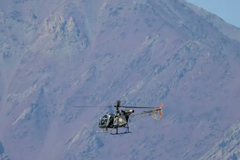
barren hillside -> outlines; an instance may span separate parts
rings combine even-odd
[[[211,156],[215,151],[216,145],[231,126],[239,123],[240,75],[240,44],[237,37],[230,36],[240,34],[239,30],[235,30],[229,37],[225,31],[228,25],[223,22],[219,23],[202,17],[206,13],[193,7],[183,0],[124,0],[120,1],[96,0],[53,0],[49,1],[39,0],[15,0],[11,1],[1,1],[0,10],[0,138],[3,150],[0,144],[0,156],[4,151],[2,159],[21,160],[44,160],[121,159],[194,159]],[[159,105],[164,102],[164,118],[159,122],[149,117],[130,123],[130,129],[133,133],[128,135],[112,136],[105,134],[96,134],[98,119],[108,108],[86,108],[74,109],[72,105],[113,105],[119,98],[124,105],[153,106]],[[235,156],[230,151],[228,156]]]

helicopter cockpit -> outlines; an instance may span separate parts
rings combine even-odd
[[[99,119],[99,128],[108,128],[106,127],[111,128],[113,124],[114,114],[105,114],[104,116]]]

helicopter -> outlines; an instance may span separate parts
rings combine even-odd
[[[112,135],[125,134],[131,133],[129,130],[129,119],[130,117],[139,116],[145,114],[153,114],[152,117],[156,120],[161,120],[163,116],[162,112],[162,108],[164,105],[164,103],[163,102],[159,108],[155,107],[137,107],[125,106],[121,106],[121,102],[119,99],[116,104],[117,105],[107,107],[114,107],[116,111],[115,110],[115,114],[113,113],[107,113],[100,118],[99,120],[98,127],[103,130],[101,131],[97,131],[97,133],[108,133],[109,131],[108,132],[109,129],[114,130],[115,128],[116,132],[114,133],[110,132],[111,136]],[[153,110],[146,111],[136,114],[134,114],[134,109],[151,109]],[[119,133],[118,130],[120,128],[126,128],[126,131],[124,132]],[[123,110],[119,110],[119,108],[130,108],[132,109]],[[157,117],[157,113],[161,114],[160,115],[160,118]],[[80,106],[74,106],[77,107],[82,107]]]

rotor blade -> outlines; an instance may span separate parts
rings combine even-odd
[[[119,107],[128,108],[143,108],[144,109],[145,108],[156,109],[156,107],[137,107],[125,106],[121,106]],[[162,103],[159,109],[156,110],[161,110],[163,108],[164,104],[165,103]]]
[[[92,107],[90,108],[95,107],[113,107],[111,106],[71,106],[75,108],[88,107]]]
[[[163,114],[161,110],[160,112],[160,118],[164,117],[163,116]]]
[[[144,109],[145,108],[149,108],[154,109],[156,107],[137,107],[125,106],[121,106],[119,107],[128,108],[140,108]]]
[[[162,103],[160,107],[160,109],[162,109],[164,105],[164,103]]]

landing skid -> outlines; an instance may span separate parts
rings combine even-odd
[[[109,134],[114,135],[127,134],[131,133],[133,132],[129,132],[129,126],[128,125],[122,128],[126,128],[126,131],[124,132],[119,133],[118,131],[118,127],[108,130],[110,128],[106,128],[101,131],[96,131],[96,133],[111,133]],[[115,129],[117,131],[115,133],[111,132]]]
[[[117,135],[126,134],[133,133],[131,132],[123,132],[121,133],[109,133],[112,135]]]
[[[111,131],[96,131],[96,133],[109,133]]]
[[[111,133],[109,134],[113,135],[126,134],[131,133],[133,132],[129,132],[129,126],[128,125],[124,128],[128,129],[124,132],[118,133],[118,128],[114,128],[116,129],[116,133]]]
[[[103,130],[105,129],[101,130],[103,131],[96,131],[96,133],[109,133],[113,130],[112,129],[108,131],[108,129]]]
[[[110,131],[96,131],[96,133],[110,133],[112,135],[124,134],[133,133],[128,131],[127,133],[127,131],[125,132],[117,133],[119,132],[113,133]]]

